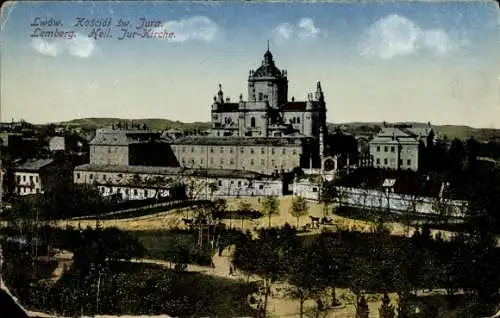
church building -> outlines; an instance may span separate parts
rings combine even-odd
[[[248,78],[248,96],[246,101],[241,93],[238,102],[231,102],[230,98],[225,98],[221,84],[211,106],[211,119],[212,125],[209,136],[185,136],[177,139],[170,145],[180,165],[188,168],[221,169],[226,168],[256,172],[268,175],[280,172],[287,172],[299,167],[307,168],[320,166],[320,141],[323,133],[327,135],[326,118],[326,104],[320,82],[317,83],[315,93],[308,93],[306,101],[296,101],[288,98],[288,84],[287,71],[277,68],[268,47],[260,66],[255,70],[250,70]]]
[[[320,126],[326,131],[326,106],[320,82],[317,83],[316,92],[307,94],[307,101],[288,100],[288,84],[287,71],[278,69],[274,62],[272,53],[268,49],[265,53],[261,66],[255,70],[250,70],[248,78],[248,100],[244,101],[241,93],[238,102],[231,102],[229,98],[225,99],[221,84],[219,90],[214,98],[211,111],[212,117],[212,136],[278,137],[289,135],[311,137],[319,137]]]

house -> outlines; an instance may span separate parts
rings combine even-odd
[[[61,162],[51,159],[30,159],[14,167],[15,189],[15,194],[23,195],[43,193],[53,188],[62,183],[68,183],[72,182],[71,166],[65,162]]]
[[[421,168],[422,161],[424,157],[425,149],[434,144],[434,133],[430,123],[425,127],[419,128],[415,128],[410,125],[396,125],[392,126],[386,125],[369,143],[370,151],[370,155],[373,159],[373,163],[375,167],[397,170],[402,169],[417,171]]]
[[[193,199],[205,199],[220,196],[248,196],[279,195],[283,194],[283,182],[278,179],[269,178],[258,173],[237,170],[221,169],[198,169],[178,167],[107,165],[85,164],[74,168],[74,184],[94,184],[103,196],[120,195],[123,200],[140,200],[173,196],[172,189],[179,189],[179,185],[185,188],[186,195]]]

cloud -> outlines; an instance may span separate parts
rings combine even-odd
[[[208,43],[212,42],[215,38],[219,31],[218,25],[213,21],[207,17],[203,16],[194,16],[189,18],[185,18],[180,20],[173,20],[163,23],[162,27],[156,29],[157,32],[165,31],[174,33],[174,37],[168,40],[173,42],[200,41]]]
[[[62,46],[55,42],[51,43],[47,41],[42,39],[33,39],[31,43],[31,46],[34,50],[43,55],[46,55],[54,57],[58,56],[62,51],[61,47]]]
[[[80,34],[77,34],[76,37],[71,40],[69,40],[68,45],[69,53],[74,56],[81,58],[87,58],[91,56],[95,53],[97,48],[96,43],[92,38],[86,37]]]
[[[31,47],[40,54],[55,57],[63,53],[67,53],[73,56],[80,58],[89,58],[97,52],[98,48],[95,41],[91,38],[85,36],[81,34],[76,34],[74,38],[70,39],[64,39],[52,41],[50,42],[46,40],[37,38],[32,40]]]
[[[318,38],[326,35],[324,31],[319,28],[315,26],[314,21],[310,18],[303,18],[295,25],[288,23],[282,23],[272,30],[272,35],[275,41],[280,42],[284,42],[292,40],[309,40]]]
[[[437,28],[435,29],[422,29],[416,23],[405,17],[396,14],[392,14],[378,20],[366,30],[358,44],[359,53],[363,56],[385,59],[389,59],[394,57],[411,55],[422,51],[430,53],[437,56],[445,56],[455,51],[458,46],[450,37],[445,30]]]

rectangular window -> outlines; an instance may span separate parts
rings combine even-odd
[[[39,183],[37,182],[39,182],[39,178],[37,175],[35,178],[35,182]]]
[[[244,153],[244,147],[241,147],[240,149],[240,153]]]
[[[388,148],[386,145],[384,148],[384,152],[388,152]]]
[[[200,159],[200,164],[203,165],[203,159]]]
[[[274,156],[275,152],[275,148],[272,148],[271,152]]]
[[[26,176],[24,174],[23,179],[24,183],[26,180]]]
[[[220,179],[218,182],[219,187],[220,186],[222,186],[222,181]]]
[[[294,155],[298,154],[297,153],[295,149],[292,151],[293,156]]]
[[[253,167],[254,163],[254,159],[251,159],[250,162],[250,163]]]
[[[384,160],[384,165],[387,165],[388,164],[388,160],[386,157]]]
[[[399,159],[399,165],[403,165],[403,160],[401,159]]]
[[[297,117],[297,124],[300,124],[300,117]]]
[[[33,182],[33,176],[29,176],[29,181],[32,182]]]
[[[89,177],[90,180],[94,179],[93,178],[93,174],[90,174]]]
[[[282,154],[285,155],[286,154],[286,150],[284,147],[282,150]]]
[[[77,179],[80,179],[80,173],[77,173]]]
[[[234,164],[234,160],[232,159],[230,159],[230,164],[233,165]]]
[[[191,151],[193,154],[194,150],[194,147],[191,147]]]
[[[377,165],[380,165],[380,158],[377,158],[376,161]]]
[[[265,154],[265,148],[261,148],[261,154]]]
[[[409,158],[407,161],[407,165],[410,166],[411,166],[411,161]]]
[[[265,166],[265,159],[261,159],[261,166]]]
[[[211,153],[215,152],[214,151],[213,147],[211,147],[210,150]]]
[[[222,163],[223,165],[224,161],[221,157],[220,162],[221,165]]]
[[[241,181],[238,181],[238,186],[241,186]]]
[[[21,176],[17,176],[17,182],[20,183],[21,181]]]
[[[104,181],[105,179],[106,181],[106,175],[104,173],[102,177]]]
[[[275,160],[273,160],[275,159],[271,160],[271,163],[272,167],[275,167]]]
[[[232,155],[233,152],[233,148],[231,146],[229,150]]]
[[[380,152],[380,146],[377,146],[376,149],[377,152]]]
[[[144,192],[144,196],[147,197],[148,197],[148,190],[145,190]]]
[[[135,188],[133,194],[134,192],[134,196],[137,196],[138,194],[137,188],[136,190]]]
[[[254,149],[252,147],[250,150],[251,155],[252,154],[254,154]]]
[[[220,153],[223,153],[224,152],[224,148],[222,147],[220,147]]]
[[[125,189],[125,194],[128,195],[129,195],[129,189]]]

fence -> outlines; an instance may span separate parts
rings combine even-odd
[[[377,209],[404,212],[411,212],[423,214],[446,215],[446,216],[459,218],[463,217],[467,208],[467,201],[453,200],[445,198],[436,198],[424,197],[413,195],[407,195],[381,191],[355,188],[337,187],[341,203],[350,206]]]

